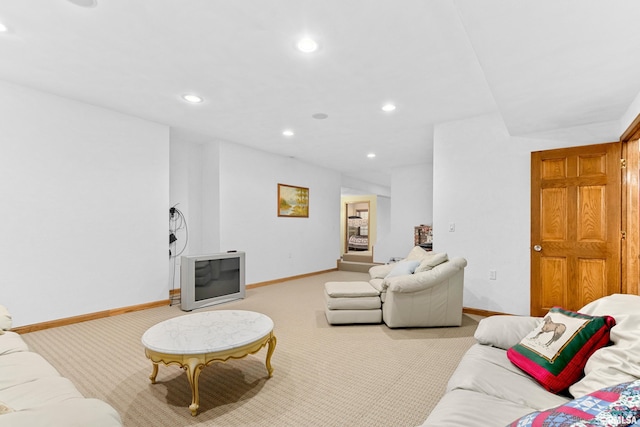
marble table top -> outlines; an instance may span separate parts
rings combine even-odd
[[[253,342],[269,334],[273,330],[274,322],[267,316],[257,312],[238,310],[219,310],[196,313],[192,313],[166,320],[151,327],[142,336],[142,343],[148,350],[171,354],[198,354],[221,351],[236,348]]]

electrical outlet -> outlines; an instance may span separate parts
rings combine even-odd
[[[489,279],[492,280],[496,280],[497,278],[497,274],[496,270],[489,270]]]

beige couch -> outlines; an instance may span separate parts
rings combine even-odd
[[[622,405],[609,405],[597,401],[602,389],[640,379],[640,296],[618,294],[602,298],[587,305],[578,311],[591,316],[613,316],[617,324],[609,331],[612,345],[598,349],[588,358],[582,378],[569,387],[568,394],[555,394],[547,391],[526,373],[513,365],[507,356],[507,349],[515,345],[543,322],[542,318],[522,316],[494,316],[482,319],[475,333],[477,341],[463,357],[448,383],[445,394],[424,423],[424,427],[478,427],[507,426],[515,420],[528,414],[543,411],[537,416],[550,416],[554,413],[563,414],[574,410],[581,405],[589,412],[593,412],[594,419],[585,424],[571,424],[577,420],[568,419],[566,423],[550,424],[556,426],[582,425],[595,426],[613,425],[620,426],[639,425],[631,423],[634,419],[640,423],[640,410],[635,412],[624,409]],[[640,402],[640,395],[635,393],[635,403]]]
[[[429,252],[416,245],[405,259],[397,263],[375,266],[370,269],[370,285],[379,291],[382,304],[382,318],[387,327],[427,327],[460,326],[462,319],[464,274],[467,261],[459,257],[449,259],[446,253]],[[397,275],[392,274],[394,270],[400,271]]]
[[[18,333],[7,331],[11,326],[11,319],[6,309],[0,306],[0,427],[117,427],[122,426],[121,418],[114,408],[103,401],[92,398],[85,398],[69,380],[65,378],[39,354],[30,351]]]

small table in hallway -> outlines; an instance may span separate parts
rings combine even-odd
[[[163,321],[149,328],[142,336],[142,343],[145,348],[145,355],[153,362],[153,369],[149,379],[155,384],[159,362],[166,365],[177,364],[186,371],[192,394],[192,402],[189,408],[194,417],[197,413],[199,406],[198,377],[203,368],[215,362],[225,362],[230,359],[239,359],[255,353],[268,344],[267,356],[265,364],[270,378],[273,372],[270,361],[276,345],[276,338],[273,332],[273,322],[268,316],[256,312],[237,310],[220,310],[183,315]]]

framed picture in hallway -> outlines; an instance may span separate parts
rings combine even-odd
[[[309,214],[309,188],[289,185],[278,183],[278,190],[277,198],[278,204],[278,217],[297,217],[308,218]]]

